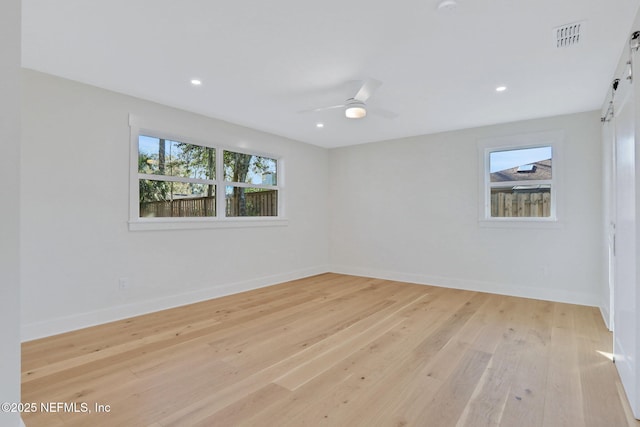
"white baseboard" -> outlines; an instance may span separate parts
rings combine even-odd
[[[97,325],[149,313],[185,305],[281,283],[328,272],[328,266],[319,266],[313,268],[258,278],[241,282],[227,284],[170,296],[115,306],[96,311],[81,313],[40,322],[36,322],[22,325],[21,330],[21,338],[23,342]]]
[[[346,274],[427,285],[489,293],[573,304],[598,307],[599,303],[597,296],[592,294],[553,289],[516,286],[490,282],[445,277],[431,276],[417,274],[396,272],[332,265],[330,271],[337,273]]]
[[[599,305],[600,312],[606,327],[609,331],[613,331],[612,330],[610,323],[610,313],[608,307],[602,306],[604,305]]]
[[[335,265],[317,267],[208,288],[181,294],[111,307],[101,310],[76,314],[69,316],[51,319],[46,321],[23,324],[21,330],[21,338],[23,342],[84,328],[140,315],[220,297],[324,273],[330,272],[444,287],[559,302],[598,307],[601,306],[595,295],[544,288],[521,287],[488,282],[396,272],[384,271]],[[609,317],[601,308],[606,325]]]

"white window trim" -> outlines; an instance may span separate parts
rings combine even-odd
[[[484,227],[511,228],[557,228],[562,227],[562,221],[564,192],[562,176],[564,172],[563,149],[564,132],[560,130],[540,132],[479,139],[478,141],[479,173],[479,226]],[[492,217],[490,203],[490,187],[489,154],[494,151],[512,150],[541,147],[548,146],[552,147],[552,162],[553,168],[552,179],[548,181],[551,185],[551,208],[550,217]]]
[[[233,146],[213,145],[207,142],[182,135],[173,131],[168,131],[160,124],[141,121],[138,117],[129,114],[130,135],[129,218],[128,224],[131,231],[201,229],[288,226],[288,220],[285,216],[285,193],[284,189],[285,175],[284,158],[276,155]],[[145,176],[138,173],[138,139],[141,134],[169,139],[192,144],[214,148],[216,152],[216,173],[219,178],[216,182],[216,217],[183,217],[139,218],[139,178]],[[221,174],[223,170],[223,150],[268,157],[277,160],[278,167],[277,186],[245,183],[227,182]],[[275,189],[278,191],[278,216],[272,217],[228,217],[224,216],[225,208],[225,187],[228,185],[247,187]],[[165,180],[173,180],[173,177],[167,176]]]

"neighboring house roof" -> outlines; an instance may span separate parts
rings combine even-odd
[[[532,180],[550,180],[552,176],[551,172],[552,160],[550,159],[540,161],[531,164],[532,168],[524,167],[530,165],[522,165],[489,174],[491,182],[519,181]]]

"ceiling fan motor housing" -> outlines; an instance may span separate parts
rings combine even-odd
[[[345,111],[345,115],[347,118],[354,119],[364,118],[367,113],[366,106],[363,102],[353,99],[347,100]]]

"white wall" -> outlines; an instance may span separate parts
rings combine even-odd
[[[0,219],[0,323],[1,327],[0,360],[0,402],[20,402],[20,327],[19,306],[20,302],[19,235],[20,212],[19,208],[20,186],[19,162],[20,148],[20,37],[20,8],[21,4],[19,0],[5,0],[0,3],[0,77],[0,139],[2,150],[0,157],[0,197],[2,201]],[[0,426],[20,426],[19,413],[5,413],[0,410]]]
[[[600,121],[598,111],[578,114],[478,128],[335,149],[330,152],[331,264],[333,271],[437,285],[592,305],[600,303],[602,271],[602,210]],[[565,168],[553,172],[562,174],[564,191],[560,195],[560,228],[488,228],[479,226],[479,166],[477,139],[546,131],[564,130],[563,156]]]
[[[28,70],[23,70],[22,223],[22,316],[24,341],[34,338],[146,312],[280,282],[326,271],[328,263],[328,225],[326,210],[328,195],[328,154],[327,150],[134,98]],[[128,231],[129,135],[128,116],[130,112],[139,118],[162,122],[166,128],[187,129],[190,137],[284,156],[288,226],[278,227],[165,231]],[[118,279],[122,277],[129,278],[132,288],[125,292],[118,292]]]
[[[600,303],[603,277],[601,220],[602,181],[599,113],[591,112],[335,149],[330,151],[153,103],[23,69],[22,203],[21,208],[22,339],[26,340],[331,270],[340,272],[593,305]],[[192,137],[285,156],[288,227],[133,232],[128,230],[129,114],[190,131]],[[504,229],[478,226],[478,139],[550,130],[564,130],[564,185],[560,227],[549,229]],[[118,292],[118,278],[127,277],[133,287],[127,292]]]

